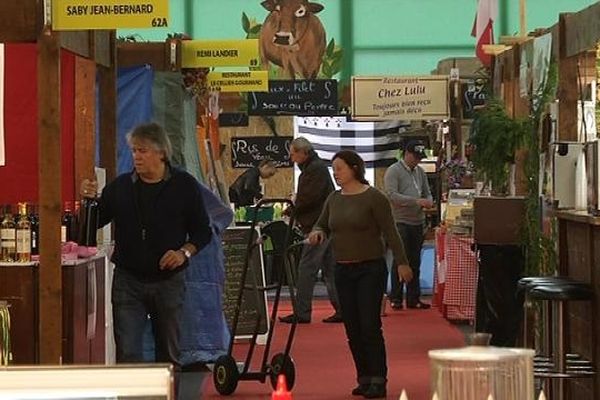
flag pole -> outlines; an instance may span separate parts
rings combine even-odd
[[[519,8],[520,20],[520,36],[522,36],[523,37],[527,35],[526,18],[526,0],[520,0]]]

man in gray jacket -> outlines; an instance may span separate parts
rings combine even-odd
[[[420,274],[421,250],[423,243],[425,217],[423,209],[431,208],[434,204],[425,171],[418,165],[421,159],[426,157],[425,152],[425,146],[421,140],[410,140],[405,145],[403,158],[389,167],[386,171],[384,178],[385,190],[392,204],[395,222],[403,241],[411,269],[414,277],[412,281],[407,284],[407,291],[406,304],[408,308],[423,309],[431,308],[429,304],[420,301]],[[403,290],[404,282],[400,282],[396,269],[391,268],[391,287],[390,300],[393,309],[401,309],[403,305]]]
[[[296,220],[305,235],[309,234],[320,215],[325,201],[329,195],[335,189],[326,164],[319,158],[310,142],[301,136],[291,141],[290,156],[302,171],[299,177],[294,209]],[[280,322],[289,323],[296,321],[300,323],[309,323],[311,319],[313,292],[318,271],[322,271],[331,304],[335,310],[334,314],[324,319],[323,322],[332,323],[342,322],[340,308],[334,281],[334,269],[335,263],[329,239],[322,244],[314,245],[304,244],[298,268],[296,299],[296,306],[294,313],[280,318]]]

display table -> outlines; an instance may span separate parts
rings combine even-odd
[[[68,364],[74,363],[82,364],[105,363],[105,310],[104,303],[106,258],[103,256],[65,262],[62,267],[62,362]],[[39,268],[44,268],[36,263],[0,263],[0,300],[8,302],[11,318],[11,346],[13,357],[13,364],[19,365],[28,364],[37,364],[39,360]]]
[[[469,236],[454,235],[443,228],[436,228],[435,233],[436,259],[434,271],[434,293],[433,302],[448,320],[474,322],[478,273],[478,269],[476,256],[472,249],[473,238]]]

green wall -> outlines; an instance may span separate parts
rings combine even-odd
[[[319,15],[327,31],[328,40],[333,37],[345,49],[345,60],[343,78],[353,75],[407,74],[427,74],[436,67],[438,61],[443,58],[474,55],[474,39],[470,35],[477,4],[477,0],[315,0],[326,7]],[[138,40],[164,40],[169,32],[186,32],[196,39],[232,39],[245,37],[241,24],[242,12],[261,23],[267,14],[260,4],[260,0],[171,0],[171,25],[168,29],[126,30],[119,31],[119,36],[135,35]],[[560,12],[576,12],[594,3],[594,0],[527,0],[527,30],[542,27],[548,27],[556,23]],[[519,30],[519,0],[499,0],[500,19],[495,26],[496,36],[517,34]]]

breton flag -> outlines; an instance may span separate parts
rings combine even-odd
[[[4,134],[4,70],[5,72],[4,63],[5,54],[4,49],[4,44],[0,43],[0,166],[5,166],[5,157]]]
[[[498,15],[498,4],[497,0],[479,0],[476,16],[471,35],[476,38],[476,55],[485,66],[490,66],[491,62],[491,55],[485,54],[483,50],[483,45],[492,44],[494,43],[493,24]]]
[[[386,167],[396,162],[402,138],[401,134],[410,128],[410,122],[400,121],[366,122],[348,122],[345,116],[335,117],[294,117],[294,137],[303,136],[312,144],[320,158],[327,162],[331,161],[336,152],[344,149],[356,151],[363,159],[368,167]]]

